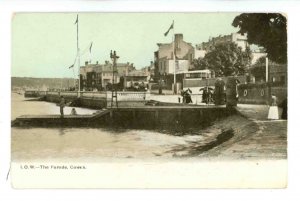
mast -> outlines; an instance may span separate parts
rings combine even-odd
[[[78,85],[78,97],[80,97],[80,56],[79,41],[79,24],[78,15],[77,13],[77,18],[75,23],[77,24],[77,49],[78,65],[78,78],[79,76]]]
[[[175,42],[175,35],[174,31],[175,33],[174,28],[175,30],[174,19],[173,21],[173,54],[174,68],[174,94],[177,94],[176,87],[176,62],[175,47],[176,49]]]

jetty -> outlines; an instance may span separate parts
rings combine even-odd
[[[60,115],[23,115],[19,117],[18,117],[12,122],[12,126],[17,127],[35,126],[40,127],[58,127],[62,126],[66,127],[87,126],[95,120],[105,116],[105,115],[109,114],[110,110],[102,110],[90,115],[64,115],[63,117]]]
[[[82,127],[86,126],[91,127],[97,127],[118,126],[126,128],[152,128],[179,127],[183,128],[188,127],[196,127],[208,125],[213,121],[220,118],[228,116],[232,114],[232,110],[228,110],[225,106],[216,106],[212,105],[204,106],[176,104],[178,105],[172,105],[154,106],[148,105],[137,107],[116,107],[100,110],[92,115],[66,115],[62,117],[59,115],[25,115],[18,117],[12,122],[12,126],[19,127],[27,126],[46,127]]]

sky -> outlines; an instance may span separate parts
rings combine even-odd
[[[149,65],[154,58],[154,53],[158,48],[157,43],[170,43],[172,40],[172,30],[166,38],[164,34],[168,29],[174,19],[174,33],[182,33],[185,41],[194,45],[207,41],[211,37],[230,34],[239,31],[231,25],[233,19],[240,13],[79,13],[79,45],[81,53],[80,62],[82,65],[91,58],[92,63],[110,61],[110,50],[115,50],[120,57],[118,62],[123,63],[129,62],[135,64],[136,70]],[[68,77],[73,78],[77,75],[78,69],[77,64],[74,68],[68,69],[74,62],[76,55],[77,48],[76,43],[76,24],[75,24],[77,13],[15,13],[12,19],[12,66],[11,75],[15,77],[48,77],[55,78]],[[89,48],[92,41],[93,43],[91,56],[89,53]]]

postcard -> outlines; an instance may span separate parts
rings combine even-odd
[[[16,12],[12,18],[11,113],[11,169],[10,176],[13,188],[188,188],[285,188],[287,184],[287,130],[288,106],[287,95],[288,86],[287,47],[287,15],[282,13],[212,12],[177,12],[171,13],[129,12],[125,13],[107,12]]]

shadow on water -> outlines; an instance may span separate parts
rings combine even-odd
[[[234,135],[234,130],[232,129],[228,129],[230,130],[223,130],[214,140],[207,143],[191,142],[187,144],[189,145],[181,145],[177,146],[173,149],[166,152],[167,153],[174,153],[173,157],[188,157],[197,156],[203,153],[204,152],[209,150],[227,141],[233,137]]]
[[[66,134],[65,131],[65,129],[64,128],[60,128],[59,131],[59,135],[62,136]]]

